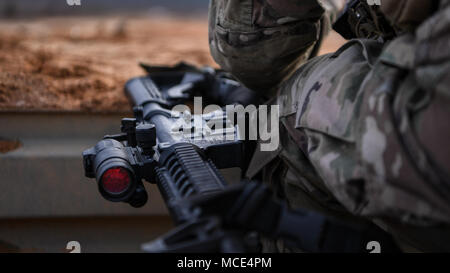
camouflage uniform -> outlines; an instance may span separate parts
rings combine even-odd
[[[250,178],[262,172],[263,181],[273,186],[281,197],[286,198],[291,206],[312,209],[350,221],[363,221],[369,219],[391,233],[405,250],[434,251],[450,251],[450,130],[450,0],[433,1],[413,0],[383,0],[381,8],[392,25],[403,34],[386,43],[365,39],[351,40],[335,53],[314,58],[310,58],[336,11],[342,7],[342,1],[248,0],[212,0],[210,8],[210,46],[213,57],[226,70],[231,72],[248,87],[266,92],[276,90],[277,96],[271,103],[280,105],[280,148],[273,152],[256,152],[247,173]],[[273,251],[275,246],[267,242],[265,251]],[[277,250],[283,250],[279,242]]]

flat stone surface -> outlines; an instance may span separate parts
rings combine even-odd
[[[0,218],[49,217],[129,215],[166,215],[167,211],[164,203],[155,185],[145,183],[150,199],[145,207],[136,209],[124,203],[113,203],[103,199],[98,192],[95,180],[86,178],[82,164],[82,151],[96,144],[106,134],[111,134],[119,131],[121,114],[97,115],[53,113],[0,113],[1,137],[21,141],[21,147],[6,154],[0,154]]]

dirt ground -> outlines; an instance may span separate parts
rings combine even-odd
[[[20,147],[21,147],[21,143],[19,141],[15,140],[11,140],[1,139],[0,137],[0,154],[6,153],[17,149]],[[1,245],[1,241],[0,243]],[[0,252],[1,254],[1,250]]]
[[[207,38],[207,17],[196,19],[168,18],[142,18],[108,17],[106,18],[55,18],[30,21],[0,21],[0,111],[58,110],[99,112],[112,111],[128,111],[130,107],[123,93],[123,86],[127,79],[143,74],[138,65],[139,62],[161,65],[172,65],[182,61],[200,65],[216,66],[209,53]],[[338,48],[344,41],[336,34],[331,34],[320,53],[331,52]]]

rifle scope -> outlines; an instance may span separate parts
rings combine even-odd
[[[114,202],[127,202],[135,207],[139,207],[145,204],[147,200],[147,194],[141,182],[137,178],[134,170],[130,163],[130,151],[119,142],[113,139],[106,139],[101,141],[94,147],[85,151],[83,154],[86,176],[96,179],[98,186],[98,190],[105,199]]]

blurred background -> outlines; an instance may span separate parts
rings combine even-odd
[[[81,0],[81,6],[69,6],[65,0],[0,0],[0,252],[67,252],[66,246],[69,241],[80,241],[82,252],[140,252],[140,244],[155,238],[169,230],[171,223],[163,203],[156,189],[148,184],[149,203],[141,209],[134,209],[125,204],[115,204],[102,199],[93,180],[84,177],[81,152],[97,143],[103,135],[119,132],[121,118],[131,116],[130,106],[123,93],[123,84],[130,78],[143,74],[137,63],[141,62],[155,65],[172,65],[182,61],[198,65],[216,66],[209,54],[207,35],[208,0]],[[333,32],[326,41],[320,54],[336,50],[344,41]],[[226,177],[233,181],[238,175],[234,171],[225,170]]]
[[[22,17],[29,18],[33,16],[39,16],[92,15],[105,15],[131,13],[131,14],[142,13],[149,13],[160,12],[185,14],[188,10],[189,15],[198,14],[205,14],[207,11],[207,4],[208,0],[129,0],[125,1],[121,0],[81,0],[82,9],[74,9],[67,4],[66,0],[3,0],[0,4],[0,8],[3,17],[9,18]]]

